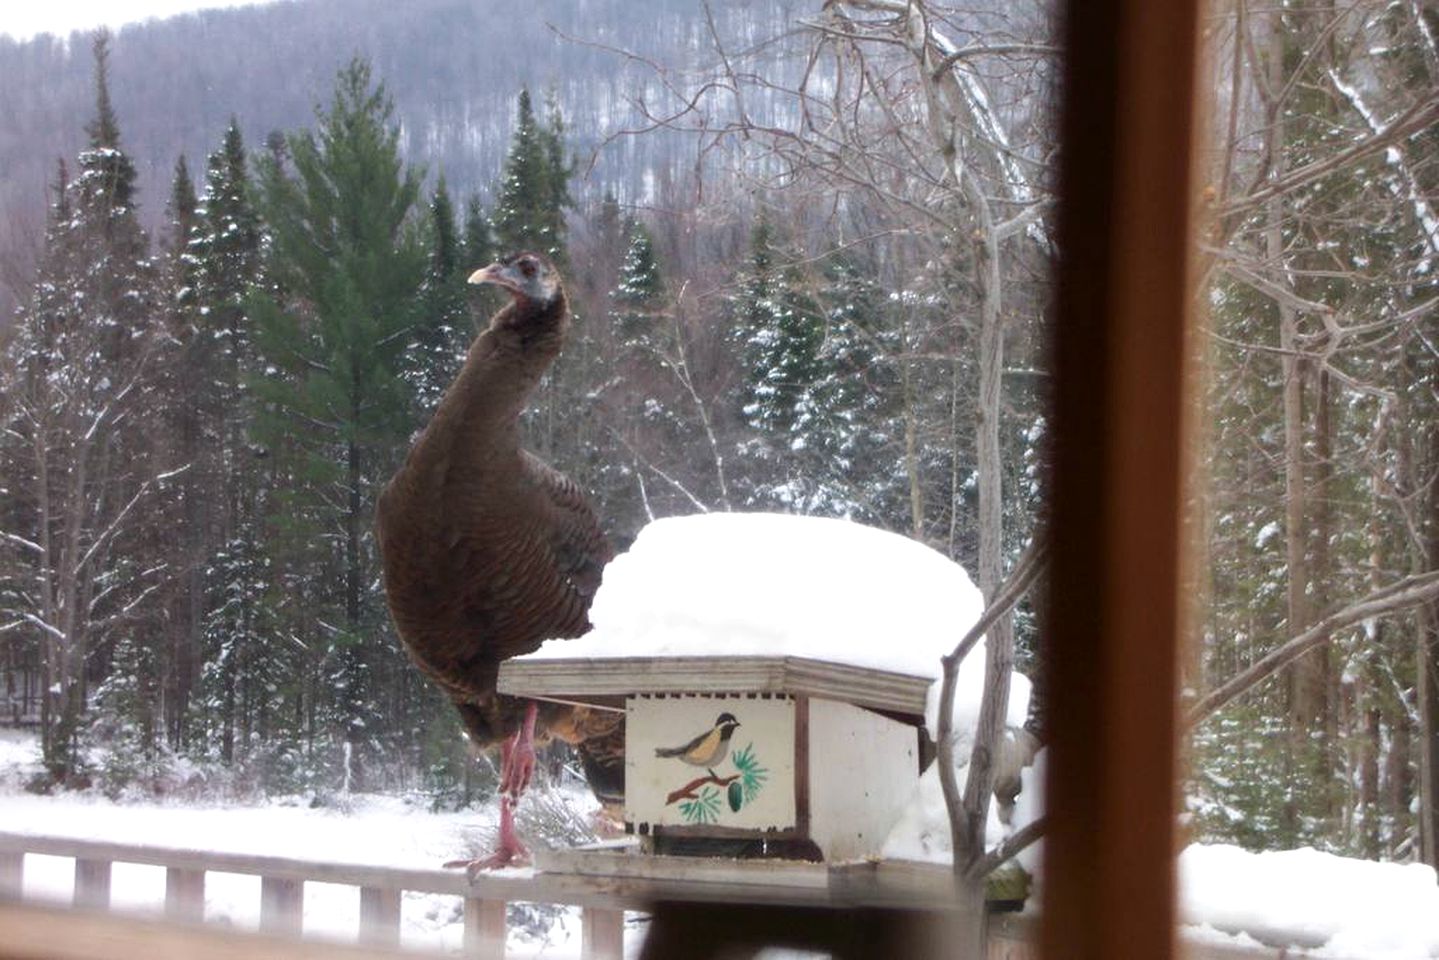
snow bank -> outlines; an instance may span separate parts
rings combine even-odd
[[[982,611],[981,596],[962,567],[930,548],[903,536],[841,520],[760,513],[719,513],[661,519],[643,528],[630,550],[610,563],[590,613],[594,629],[581,639],[550,641],[529,658],[754,655],[802,656],[934,678],[940,674],[939,657],[950,650]]]
[[[33,734],[10,728],[0,728],[0,769],[10,769],[27,767],[38,763],[40,756],[37,738]]]
[[[1244,934],[1270,944],[1318,947],[1313,956],[1356,957],[1391,960],[1439,957],[1439,890],[1434,869],[1425,865],[1384,863],[1345,858],[1307,848],[1289,851],[1252,853],[1234,846],[1193,844],[1179,858],[1181,914],[1187,923],[1210,927],[1228,934]]]

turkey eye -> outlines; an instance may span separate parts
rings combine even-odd
[[[520,268],[523,274],[528,277],[532,277],[535,273],[535,265],[533,261],[525,260],[520,263]]]

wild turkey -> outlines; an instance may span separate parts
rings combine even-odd
[[[471,871],[510,864],[528,853],[515,834],[513,810],[533,771],[535,738],[560,737],[576,745],[592,789],[603,802],[623,797],[622,715],[512,698],[495,692],[500,662],[534,650],[546,639],[578,637],[589,629],[588,609],[612,552],[588,503],[576,483],[520,447],[518,420],[531,392],[562,347],[570,317],[557,269],[539,253],[519,253],[475,272],[469,282],[501,286],[512,298],[473,343],[463,367],[377,504],[377,531],[386,593],[395,626],[416,666],[444,690],[457,707],[472,741],[481,748],[502,744],[501,815],[498,848],[492,856],[467,863]]]

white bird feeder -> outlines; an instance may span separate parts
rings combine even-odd
[[[624,816],[627,830],[646,839],[647,850],[716,852],[720,841],[749,841],[748,856],[768,850],[833,862],[878,857],[885,838],[912,797],[920,774],[925,696],[933,678],[793,656],[740,656],[732,657],[642,657],[509,660],[500,667],[499,692],[626,712]]]

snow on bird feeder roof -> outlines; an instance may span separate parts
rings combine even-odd
[[[934,680],[940,676],[941,661],[983,611],[982,597],[963,567],[928,546],[901,535],[844,520],[765,513],[712,513],[656,520],[643,528],[630,549],[607,565],[590,613],[593,629],[581,638],[548,641],[537,652],[511,662],[517,665],[547,660],[724,657],[778,657],[801,658]],[[984,655],[982,642],[961,664],[955,709],[956,731],[973,728],[982,690]],[[1011,697],[1011,723],[1022,724],[1029,684],[1017,673]],[[926,716],[931,733],[936,725],[939,684],[929,685]]]
[[[939,658],[981,613],[981,596],[962,567],[927,546],[899,535],[842,520],[761,513],[724,513],[660,519],[643,528],[630,550],[608,565],[590,614],[595,629],[580,639],[548,642],[530,658],[762,655],[800,656],[933,678],[939,675]]]

